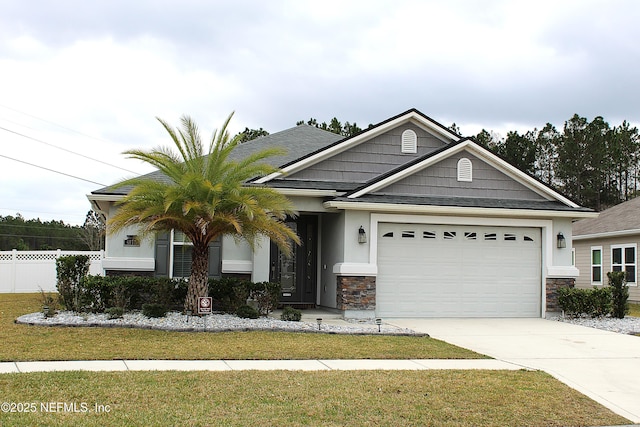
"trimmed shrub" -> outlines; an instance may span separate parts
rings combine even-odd
[[[290,306],[283,307],[283,311],[281,315],[281,320],[288,321],[300,321],[302,316],[302,315],[301,311]]]
[[[236,315],[241,318],[257,319],[259,316],[259,312],[254,308],[248,305],[241,305],[236,311]]]
[[[230,313],[235,313],[239,307],[246,304],[250,291],[249,286],[251,282],[234,277],[224,277],[220,279],[209,279],[209,295],[213,300],[213,306],[215,310]]]
[[[608,284],[610,287],[612,295],[612,308],[611,313],[613,317],[622,319],[629,311],[629,307],[628,303],[629,293],[628,287],[626,283],[626,273],[622,271],[607,272]]]
[[[67,310],[76,311],[78,310],[80,296],[81,292],[80,286],[81,282],[88,274],[90,263],[90,258],[85,255],[71,255],[67,256],[62,256],[56,259],[56,270],[57,286],[58,292],[63,303]]]
[[[572,316],[588,315],[589,316],[603,316],[608,314],[611,310],[611,287],[602,287],[598,288],[594,287],[593,289],[565,288],[558,289],[558,302],[560,307],[567,315]]]
[[[142,305],[142,312],[144,316],[151,318],[160,318],[165,316],[168,310],[166,306],[156,303],[150,303]]]
[[[258,311],[262,316],[266,316],[276,308],[277,308],[279,297],[281,290],[281,286],[279,283],[265,282],[260,282],[256,283],[248,283],[250,291],[249,294],[249,299],[256,301]]]

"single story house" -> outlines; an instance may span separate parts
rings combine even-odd
[[[300,215],[290,221],[303,242],[289,259],[265,238],[253,252],[246,243],[237,243],[229,235],[210,247],[210,275],[239,275],[255,281],[277,281],[283,285],[281,302],[288,305],[319,306],[337,309],[346,317],[359,318],[384,317],[541,317],[555,308],[553,296],[556,287],[572,285],[579,272],[572,264],[571,239],[573,220],[595,216],[591,210],[582,207],[497,156],[470,139],[462,137],[413,108],[365,130],[357,135],[346,138],[304,124],[239,145],[233,153],[238,159],[255,150],[276,146],[286,148],[287,154],[270,160],[282,171],[255,179],[245,185],[265,185],[276,188],[291,199]],[[177,277],[188,276],[189,243],[178,232],[158,235],[154,241],[138,241],[135,228],[106,238],[105,274],[145,274]],[[87,195],[94,207],[108,218],[118,209],[116,204],[127,192],[106,187]],[[158,171],[149,175],[163,179]]]
[[[640,302],[640,291],[638,287],[638,273],[637,269],[638,257],[637,251],[640,240],[640,198],[635,198],[601,212],[599,217],[577,221],[573,226],[575,264],[581,273],[576,281],[576,287],[587,288],[608,284],[607,272],[614,271],[625,271],[630,301]]]

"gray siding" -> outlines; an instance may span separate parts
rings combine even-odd
[[[465,151],[443,160],[406,178],[379,190],[376,194],[424,196],[448,196],[509,199],[514,200],[545,200],[544,198],[473,155]],[[471,160],[473,170],[472,174],[473,178],[472,182],[457,182],[457,163],[459,159],[464,157]]]
[[[364,183],[396,167],[444,146],[442,141],[415,125],[409,123],[398,127],[386,133],[366,141],[348,150],[284,178],[300,180],[347,182]],[[401,135],[407,128],[415,131],[418,137],[416,154],[402,154],[401,149]]]
[[[593,287],[591,280],[591,247],[602,247],[602,276],[605,286],[608,281],[606,273],[612,270],[611,265],[611,245],[617,245],[636,244],[640,250],[640,236],[636,235],[634,236],[624,236],[572,241],[575,252],[575,265],[579,271],[579,276],[576,280],[576,287],[580,288],[589,289]],[[640,290],[637,283],[629,286],[629,301],[640,302]],[[638,267],[638,248],[636,251],[636,270]]]

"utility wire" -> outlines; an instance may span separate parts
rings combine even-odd
[[[0,157],[6,158],[8,159],[35,167],[52,172],[69,177],[101,186],[106,187],[106,185],[104,184],[93,181],[72,175],[41,166],[17,159],[4,155],[0,154]]]
[[[74,133],[93,139],[104,142],[109,142],[106,141],[70,128],[48,120],[44,119],[28,113],[19,110],[5,105],[0,104],[0,107],[19,113],[24,115],[53,125]]]
[[[100,163],[112,167],[117,168],[136,175],[140,175],[133,171],[111,164],[98,159],[93,158],[73,151],[38,139],[24,134],[19,132],[14,131],[1,126],[0,125],[0,130],[2,130],[34,141],[50,146],[69,153]]]

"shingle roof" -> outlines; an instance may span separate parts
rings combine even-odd
[[[329,145],[345,137],[312,126],[303,124],[238,145],[230,155],[230,160],[238,160],[264,149],[277,147],[286,149],[285,154],[268,158],[264,161],[273,166],[280,167]],[[95,194],[126,195],[132,187],[123,187],[116,189],[109,186],[91,192]],[[166,176],[161,171],[155,171],[144,176],[160,181],[166,180]]]
[[[576,212],[591,212],[590,209],[581,207],[575,208],[568,206],[563,203],[556,201],[522,200],[463,197],[429,196],[414,196],[392,195],[368,194],[357,198],[339,197],[332,199],[336,201],[359,203],[400,204],[409,205],[436,206],[463,207],[489,208],[512,209],[545,210]]]
[[[629,201],[620,204],[601,212],[597,218],[591,218],[580,220],[573,224],[573,235],[576,236],[625,231],[628,230],[640,230],[640,196]]]

